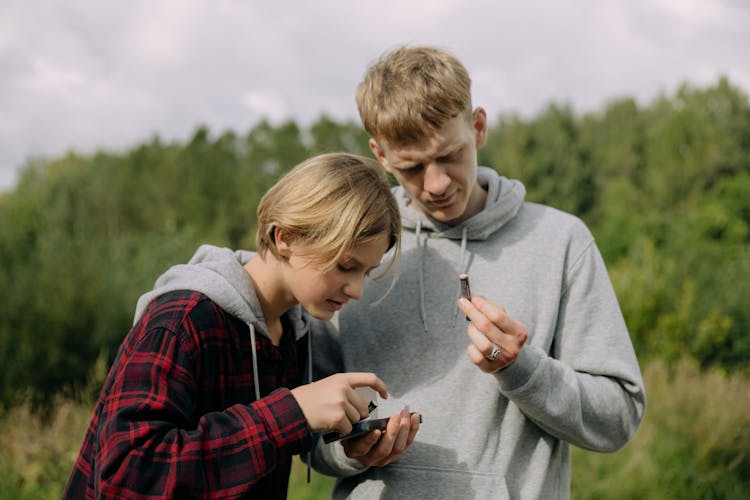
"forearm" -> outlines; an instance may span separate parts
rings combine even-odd
[[[121,408],[103,427],[100,455],[100,467],[95,477],[102,497],[178,496],[184,491],[196,496],[228,497],[252,491],[255,483],[273,471],[283,457],[298,453],[309,446],[309,436],[304,419],[293,413],[298,410],[289,391],[280,390],[250,405],[235,405],[222,412],[214,412],[203,415],[194,429],[185,429],[169,416],[169,409],[150,406],[143,407]]]
[[[543,429],[554,436],[580,447],[598,451],[614,451],[624,445],[634,434],[642,418],[645,405],[645,396],[638,376],[629,378],[623,374],[597,374],[577,371],[567,364],[550,357],[538,348],[526,346],[514,364],[497,374],[503,393],[528,417]]]

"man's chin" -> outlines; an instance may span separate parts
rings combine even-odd
[[[423,213],[433,219],[437,220],[437,221],[447,225],[452,225],[456,224],[462,220],[461,217],[462,213],[454,204],[453,206],[429,210],[423,207]]]

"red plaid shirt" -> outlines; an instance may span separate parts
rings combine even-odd
[[[302,412],[289,390],[301,384],[307,349],[306,338],[296,342],[288,323],[278,348],[266,336],[256,335],[256,342],[261,399],[255,399],[250,334],[246,324],[227,313],[204,295],[193,291],[169,292],[154,300],[121,345],[97,404],[78,458],[62,498],[278,498],[286,498],[292,456],[310,448],[310,432]]]

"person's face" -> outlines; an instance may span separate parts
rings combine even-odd
[[[382,233],[347,252],[334,268],[323,272],[322,265],[298,250],[294,243],[278,245],[280,251],[287,254],[287,261],[283,272],[287,288],[297,302],[315,318],[325,320],[331,319],[336,311],[340,310],[343,305],[350,300],[359,300],[362,294],[365,279],[371,271],[379,265],[388,247],[390,238],[388,234]]]
[[[438,130],[407,146],[396,146],[370,139],[370,148],[385,169],[392,174],[408,193],[416,209],[443,223],[450,224],[460,223],[482,210],[486,194],[477,181],[477,150],[486,143],[486,112],[481,108],[475,108],[469,121],[463,114],[448,121]]]

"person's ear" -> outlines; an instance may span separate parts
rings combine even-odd
[[[291,242],[288,234],[280,228],[274,227],[273,231],[274,241],[279,255],[286,259],[288,259],[291,255]]]
[[[472,114],[472,124],[475,135],[475,141],[476,149],[479,149],[485,145],[487,140],[487,118],[486,111],[481,107],[477,107]]]
[[[381,165],[387,172],[391,172],[384,152],[378,144],[373,138],[370,138],[368,144],[372,152]]]

